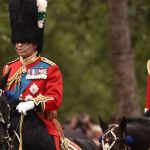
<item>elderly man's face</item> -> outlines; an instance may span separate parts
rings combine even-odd
[[[16,51],[18,55],[24,58],[30,57],[36,50],[37,46],[36,44],[30,43],[16,43],[15,46]]]

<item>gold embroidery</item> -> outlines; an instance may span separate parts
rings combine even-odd
[[[16,86],[19,82],[20,84],[20,80],[22,73],[22,68],[23,67],[19,68],[17,72],[10,78],[8,79],[7,86],[8,91],[14,82],[15,82]],[[18,84],[18,86],[19,86],[19,85]]]
[[[56,65],[55,63],[51,61],[44,57],[41,57],[41,60],[44,62],[53,66]]]
[[[54,97],[50,97],[44,96],[40,94],[41,95],[39,95],[33,99],[36,105],[37,105],[42,102],[45,102],[50,100],[54,100]],[[44,107],[45,107],[45,106],[44,105]]]

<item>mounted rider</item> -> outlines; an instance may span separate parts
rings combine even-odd
[[[59,143],[60,133],[57,131],[62,129],[57,121],[57,111],[61,105],[62,101],[62,90],[63,86],[62,81],[62,76],[58,66],[53,62],[44,57],[41,57],[40,54],[42,50],[43,44],[43,40],[47,2],[46,0],[9,0],[9,8],[10,18],[11,32],[12,30],[11,37],[12,43],[14,44],[16,51],[19,56],[19,58],[15,60],[10,62],[4,67],[3,72],[4,76],[10,69],[10,73],[6,89],[12,97],[13,104],[17,104],[17,109],[19,113],[26,115],[28,110],[35,109],[38,115],[45,124],[48,130],[51,139],[54,143],[54,150],[60,150],[60,141]]]

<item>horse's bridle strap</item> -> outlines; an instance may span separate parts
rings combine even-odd
[[[114,129],[118,127],[120,125],[115,124],[113,128],[105,133],[102,138],[102,146],[104,150],[111,150],[111,149],[114,145],[117,140],[121,140],[125,138],[120,137],[117,137],[114,132]],[[111,133],[113,136],[114,137],[110,139],[113,139],[113,143],[112,141],[111,145],[107,142],[105,145],[104,141],[104,137],[108,134]],[[106,141],[108,140],[107,138]]]

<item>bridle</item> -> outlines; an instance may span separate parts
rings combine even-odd
[[[7,121],[6,123],[3,117],[1,111],[0,114],[0,124],[2,124],[3,125],[5,129],[4,140],[3,139],[4,142],[0,145],[6,145],[8,150],[13,150],[12,140],[9,134],[10,122],[9,123],[10,119],[10,108],[9,104],[7,104],[8,110],[8,116]]]
[[[10,114],[11,110],[9,104],[7,104],[8,115],[7,116],[7,120],[6,122],[3,116],[1,110],[0,113],[0,124],[2,124],[3,125],[5,129],[5,133],[3,141],[5,141],[0,145],[2,146],[6,145],[8,150],[13,150],[12,140],[9,134],[10,122]],[[4,92],[1,90],[0,91],[0,95],[1,97]]]
[[[117,137],[114,131],[115,129],[119,127],[119,125],[118,124],[114,124],[112,125],[113,127],[105,133],[102,137],[102,142],[101,140],[102,144],[103,150],[111,150],[114,145],[116,142],[116,141],[120,140],[124,140],[124,136],[125,136],[123,133],[123,137]],[[107,138],[105,137],[109,134],[111,134],[113,137],[111,139],[109,138]],[[110,145],[109,143],[110,140],[112,140],[113,141]]]

